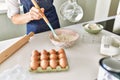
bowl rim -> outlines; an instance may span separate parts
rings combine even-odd
[[[87,24],[83,24],[83,27],[88,30],[91,31],[100,31],[104,28],[103,25],[96,23],[85,23]],[[89,26],[91,24],[95,24],[99,26],[99,29],[93,29],[95,30],[88,28],[88,24]]]
[[[58,28],[60,29],[56,29],[55,32],[59,31],[69,31],[75,34],[76,35],[75,38],[69,41],[61,41],[54,39],[53,34],[51,31],[49,34],[49,39],[55,42],[62,43],[69,43],[77,40],[80,36],[81,35],[77,34],[79,33],[74,30],[65,28]],[[66,32],[66,33],[67,33],[68,32]]]

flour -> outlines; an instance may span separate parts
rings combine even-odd
[[[73,40],[74,38],[74,36],[69,34],[64,34],[66,33],[58,35],[60,41],[63,42],[69,42]]]
[[[88,27],[89,28],[92,30],[99,30],[101,28],[96,24],[89,24]]]

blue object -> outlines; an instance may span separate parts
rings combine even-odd
[[[36,0],[38,4],[39,6],[40,4],[40,7],[45,9],[45,14],[53,28],[54,29],[60,28],[59,20],[54,6],[53,4],[53,0]],[[35,20],[31,21],[28,23],[27,24],[27,33],[28,35],[31,31],[35,33],[38,33],[50,30],[50,29],[43,19],[39,19],[41,20]],[[31,1],[32,0],[20,0],[22,5],[23,5],[23,7],[24,13],[30,12],[28,11],[30,10],[32,6],[34,6]]]

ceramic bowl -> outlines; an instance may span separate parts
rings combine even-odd
[[[59,40],[55,39],[52,33],[53,32],[50,32],[49,37],[50,41],[56,46],[58,47],[67,48],[73,46],[74,43],[75,45],[75,43],[78,39],[79,38],[79,34],[76,32],[70,29],[58,29],[54,31],[56,32],[56,33],[59,38]]]
[[[99,65],[100,65],[98,73],[97,80],[119,80],[120,79],[119,72],[113,71],[111,71],[105,68],[106,65],[102,62],[105,62],[103,61],[112,57],[103,57],[105,58],[101,58],[99,61]],[[113,65],[115,64],[111,64],[109,65]],[[116,67],[111,67],[114,68]]]
[[[85,24],[84,27],[85,31],[87,31],[89,33],[93,34],[97,34],[103,30],[103,26],[100,24]]]

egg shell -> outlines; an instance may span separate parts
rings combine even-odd
[[[62,48],[61,47],[58,51],[59,55],[61,53],[65,53],[64,49]]]
[[[50,61],[50,67],[54,69],[56,68],[58,64],[56,60],[52,59]]]
[[[61,58],[59,61],[59,65],[63,68],[65,68],[67,65],[67,60],[65,58]]]
[[[48,53],[44,48],[41,52],[41,55],[44,54],[48,55]]]
[[[56,50],[54,49],[52,49],[48,52],[51,54],[56,54]]]
[[[39,56],[41,54],[37,51],[39,50],[33,50],[32,52],[32,56],[37,55],[35,56]]]
[[[43,53],[40,57],[40,60],[48,60],[49,59],[48,55],[44,54]]]
[[[30,66],[32,70],[36,70],[40,65],[39,61],[31,61]]]
[[[55,59],[56,60],[57,59],[57,55],[55,54],[50,54],[49,58],[50,56],[50,59]]]
[[[66,55],[63,53],[62,53],[58,55],[59,59],[64,58],[66,58]]]
[[[47,68],[49,64],[48,60],[43,60],[42,59],[41,64],[42,69],[46,69]]]
[[[39,56],[33,55],[35,56],[31,56],[31,61],[39,61]]]

